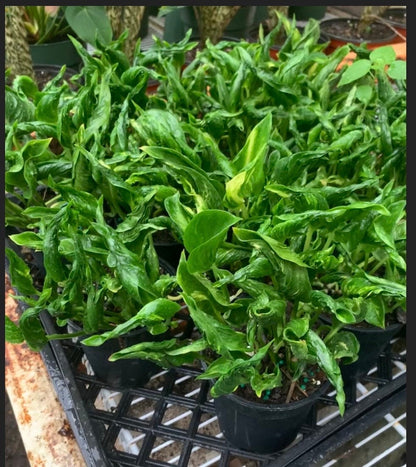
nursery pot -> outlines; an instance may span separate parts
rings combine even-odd
[[[82,63],[82,59],[69,39],[66,39],[61,41],[41,44],[29,44],[30,53],[32,58],[33,64],[48,65],[57,65],[61,66],[65,64],[70,67],[78,68]]]
[[[360,346],[358,356],[358,360],[350,364],[340,365],[342,375],[345,385],[349,385],[354,382],[362,376],[368,373],[371,368],[377,364],[377,360],[390,341],[403,327],[403,323],[395,323],[383,328],[373,326],[369,327],[354,325],[345,325],[343,329],[353,333],[358,339]],[[331,322],[329,318],[325,316],[321,316],[321,320],[325,323]]]
[[[160,259],[168,261],[170,265],[172,265],[175,269],[174,274],[176,273],[176,269],[179,263],[181,253],[184,248],[182,244],[175,241],[174,240],[170,241],[158,241],[154,241],[154,246],[157,254]]]
[[[36,63],[33,67],[35,78],[40,89],[43,89],[47,82],[53,79],[60,71],[62,66],[60,65],[49,65],[45,64],[41,65]],[[69,82],[69,79],[78,73],[76,69],[67,66],[64,74],[63,78]],[[69,83],[69,86],[74,89],[78,88],[76,84]]]
[[[393,7],[387,9],[382,15],[382,19],[395,29],[397,32],[406,38],[406,8],[400,7],[395,8]],[[404,40],[398,35],[394,40],[394,42],[401,42]]]
[[[150,361],[139,359],[122,359],[111,363],[108,359],[110,355],[126,347],[148,340],[164,339],[159,336],[153,336],[143,328],[140,328],[127,333],[121,337],[108,340],[99,346],[95,347],[82,344],[82,338],[80,338],[81,346],[96,377],[115,387],[131,387],[142,386],[148,382],[151,376],[162,370],[161,367]],[[68,332],[78,332],[82,330],[81,326],[77,323],[73,321],[68,321]]]
[[[355,29],[359,22],[359,18],[332,18],[330,19],[322,20],[320,23],[320,30],[323,37],[327,39],[330,43],[325,50],[325,53],[330,53],[337,48],[349,43],[359,45],[365,42],[368,49],[372,50],[378,47],[391,44],[396,37],[396,33],[391,30],[388,26],[380,22],[376,22],[372,23],[372,31],[364,34],[362,37],[358,37],[355,33]]]
[[[247,400],[234,394],[227,394],[214,399],[214,403],[220,428],[227,440],[236,447],[259,453],[270,453],[280,451],[291,443],[296,437],[302,425],[306,422],[311,411],[318,398],[324,394],[329,387],[329,382],[325,382],[307,398],[285,404],[265,404]]]
[[[160,366],[150,361],[136,358],[130,359],[122,359],[112,362],[108,360],[111,354],[130,346],[146,341],[160,341],[173,337],[169,331],[165,333],[157,335],[152,335],[144,328],[137,328],[117,338],[109,339],[101,345],[96,347],[84,345],[82,341],[86,336],[78,339],[95,375],[100,379],[115,387],[127,388],[142,386],[148,382],[151,376],[162,370]],[[164,273],[175,274],[172,266],[162,259],[158,259]],[[73,320],[68,320],[68,332],[78,332],[82,330],[81,326]]]
[[[195,14],[192,6],[188,6],[172,12],[165,16],[165,28],[163,38],[169,42],[176,42],[181,40],[185,35],[188,29],[192,29],[194,35],[199,33],[199,29]],[[242,6],[237,12],[225,29],[224,31],[224,35],[238,39],[245,38],[253,27],[256,20],[256,6]]]
[[[289,6],[288,11],[288,15],[290,18],[294,15],[297,21],[306,21],[311,18],[318,19],[322,19],[325,15],[327,6]]]

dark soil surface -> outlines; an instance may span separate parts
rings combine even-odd
[[[394,37],[393,31],[386,25],[379,22],[375,22],[370,25],[368,29],[361,34],[359,33],[358,28],[359,21],[356,19],[345,18],[347,19],[338,19],[334,21],[330,20],[321,23],[321,32],[328,36],[331,39],[339,39],[354,42],[382,42],[393,36]]]
[[[56,70],[51,68],[50,69],[45,67],[44,69],[38,66],[34,68],[35,78],[40,90],[41,90],[45,87],[47,83],[55,77],[59,71],[59,69]],[[74,89],[77,87],[74,85],[68,80],[73,76],[73,73],[66,71],[63,78],[68,81],[68,84]]]
[[[326,376],[318,366],[311,366],[304,372],[294,385],[293,391],[288,402],[288,395],[291,390],[292,383],[290,379],[284,375],[282,379],[282,386],[274,389],[269,392],[263,391],[263,398],[258,398],[249,385],[241,386],[233,393],[247,400],[260,403],[269,404],[282,404],[284,403],[298,401],[308,397],[321,387],[327,380]],[[280,369],[284,372],[284,369]]]

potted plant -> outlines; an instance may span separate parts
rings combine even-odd
[[[319,297],[312,292],[306,270],[300,258],[270,237],[243,227],[244,221],[220,211],[202,211],[192,219],[185,232],[185,245],[190,253],[187,261],[183,255],[178,270],[178,282],[193,319],[207,343],[209,351],[203,355],[208,367],[199,378],[212,380],[211,394],[214,399],[220,426],[225,436],[232,444],[244,449],[261,452],[272,452],[282,449],[292,441],[305,421],[318,395],[328,388],[328,380],[335,387],[341,414],[344,410],[343,383],[337,361],[341,356],[354,360],[358,345],[350,333],[331,331],[321,334],[323,328],[316,325],[320,312]],[[226,237],[227,226],[239,223],[233,230],[233,246],[219,243]],[[211,254],[216,247],[226,247],[229,260]],[[245,252],[246,258],[240,268],[230,259],[237,250],[240,254],[239,265]],[[208,250],[213,260],[207,262]]]
[[[111,25],[103,7],[76,7],[70,6],[66,7],[54,6],[26,6],[23,13],[31,55],[35,64],[44,64],[65,65],[76,68],[81,64],[81,60],[72,43],[68,38],[68,34],[72,34],[84,41],[95,44],[96,37],[104,43],[108,43],[112,37]]]
[[[109,355],[118,349],[142,341],[155,341],[169,338],[170,342],[175,341],[179,320],[173,317],[180,311],[180,305],[168,296],[175,286],[175,270],[160,260],[146,237],[139,243],[132,238],[128,248],[122,234],[109,226],[104,220],[102,199],[98,201],[90,194],[80,191],[76,193],[62,184],[56,187],[64,199],[49,208],[48,225],[44,225],[46,209],[43,210],[43,221],[33,211],[32,223],[38,232],[23,232],[9,237],[19,245],[25,245],[42,252],[45,272],[41,287],[36,288],[30,275],[28,266],[13,250],[7,249],[6,253],[10,263],[11,282],[21,294],[19,298],[29,305],[20,316],[18,325],[6,320],[6,339],[12,342],[25,342],[34,350],[40,350],[49,340],[73,337],[81,338],[100,332],[100,348],[82,346],[96,375],[113,385],[133,385],[144,384],[159,368],[150,362],[130,361],[128,365],[112,364],[107,361]],[[40,320],[41,310],[47,310],[57,321],[61,327],[68,325],[68,332],[56,335],[46,335]],[[124,331],[116,335],[112,330],[122,323]]]
[[[381,13],[381,19],[385,21],[396,30],[397,37],[396,41],[406,41],[406,15],[407,15],[405,6],[401,7],[389,7]]]
[[[26,231],[11,237],[16,244],[43,252],[46,277],[39,289],[34,288],[27,269],[8,250],[14,282],[29,306],[20,323],[7,322],[7,338],[21,343],[24,338],[35,350],[52,338],[81,338],[84,348],[99,348],[144,326],[153,336],[110,352],[109,361],[149,360],[165,368],[198,361],[205,366],[202,378],[211,380],[216,407],[250,396],[258,406],[272,405],[271,397],[294,409],[293,396],[313,402],[321,393],[313,388],[334,386],[341,414],[346,407],[342,368],[357,358],[358,339],[344,327],[364,322],[382,328],[392,298],[401,305],[403,298],[405,145],[406,93],[405,66],[389,48],[371,51],[357,46],[357,57],[350,67],[340,65],[351,47],[346,45],[327,55],[319,41],[319,23],[311,19],[301,32],[287,21],[287,38],[276,61],[269,56],[273,30],[259,43],[224,41],[210,43],[183,69],[185,52],[193,48],[189,35],[178,45],[156,40],[155,46],[142,52],[138,40],[132,62],[121,49],[127,34],[108,44],[99,44],[91,55],[78,40],[71,38],[85,65],[73,81],[80,86],[72,91],[54,81],[42,94],[23,76],[8,91],[6,147],[8,192],[16,191],[25,205],[8,217],[11,225],[20,220]],[[182,250],[178,265],[170,275],[161,274],[155,239],[157,231],[172,231]],[[295,437],[301,418],[286,436],[270,425],[259,446],[250,445],[246,448],[270,452],[283,448]],[[72,318],[81,326],[80,332],[46,336],[38,319],[42,309],[51,314],[65,327]],[[186,311],[197,327],[191,338],[175,335],[182,321],[179,311]],[[37,206],[31,199],[41,181],[50,193],[47,202]],[[160,83],[155,95],[146,95],[148,80],[154,76]],[[57,159],[47,150],[53,134],[61,148]],[[228,439],[241,447],[241,440],[234,438],[226,421],[220,421]],[[304,387],[313,378],[321,383]],[[331,318],[328,324],[321,321],[323,314]],[[42,171],[44,161],[52,172]]]
[[[391,44],[396,37],[397,32],[381,18],[382,14],[388,7],[380,7],[368,6],[364,8],[360,18],[351,17],[343,18],[334,18],[322,20],[320,25],[322,34],[330,43],[327,49],[327,54],[343,44],[350,43],[357,45],[365,42],[369,49],[373,49],[385,45]]]
[[[288,14],[290,17],[295,16],[297,21],[306,21],[312,18],[320,20],[325,16],[327,6],[292,6],[294,5],[288,7]]]
[[[80,58],[67,36],[72,30],[61,11],[59,11],[59,7],[37,6],[26,6],[24,9],[24,22],[27,32],[27,37],[33,62],[36,64],[44,64],[65,65],[76,68],[81,63]]]
[[[204,47],[205,42],[208,37],[215,44],[223,37],[239,39],[246,37],[255,24],[256,14],[256,7],[250,6],[196,6],[192,7],[161,7],[157,16],[162,16],[166,15],[164,39],[173,42],[179,42],[184,36],[188,29],[192,29],[192,36],[199,39],[200,47]],[[176,30],[180,26],[180,31]]]

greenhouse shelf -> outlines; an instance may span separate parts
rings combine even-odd
[[[406,430],[399,423],[405,416],[406,384],[406,354],[405,335],[392,340],[388,347],[379,357],[377,365],[352,388],[346,388],[347,406],[344,416],[340,417],[335,399],[335,391],[330,391],[319,399],[314,411],[296,439],[289,447],[277,453],[267,455],[248,452],[231,446],[223,437],[219,428],[212,399],[209,395],[209,382],[194,379],[202,371],[194,366],[177,368],[154,375],[146,385],[132,389],[124,389],[108,385],[96,378],[79,344],[68,340],[51,341],[41,353],[54,386],[88,467],[115,466],[119,467],[142,466],[215,467],[274,467],[319,465],[328,467],[335,464],[341,454],[351,449],[350,442],[355,450],[393,426],[400,435],[399,440],[391,449],[382,444],[380,453],[372,454],[374,459],[379,457],[385,460],[392,453],[402,457],[405,453]],[[46,312],[41,318],[48,333],[60,332]],[[405,412],[396,418],[391,414],[400,409]],[[377,427],[383,420],[386,427]],[[367,438],[362,437],[370,428]],[[374,465],[370,459],[366,466]]]

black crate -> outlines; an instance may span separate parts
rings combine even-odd
[[[86,462],[89,467],[110,466],[163,466],[196,467],[213,466],[224,467],[245,466],[249,467],[266,466],[275,467],[312,465],[341,446],[389,412],[404,404],[406,396],[406,359],[405,336],[399,336],[392,341],[379,359],[377,366],[357,383],[368,388],[368,394],[357,398],[356,385],[346,389],[347,397],[346,411],[343,417],[339,415],[334,391],[330,389],[328,393],[320,398],[310,418],[292,445],[277,453],[265,455],[247,452],[233,447],[222,437],[215,415],[213,401],[209,395],[209,382],[194,379],[202,370],[192,367],[184,367],[163,371],[156,375],[143,387],[131,389],[112,387],[96,378],[91,370],[79,344],[71,341],[52,341],[41,353]],[[41,318],[48,333],[60,332],[46,312]]]

